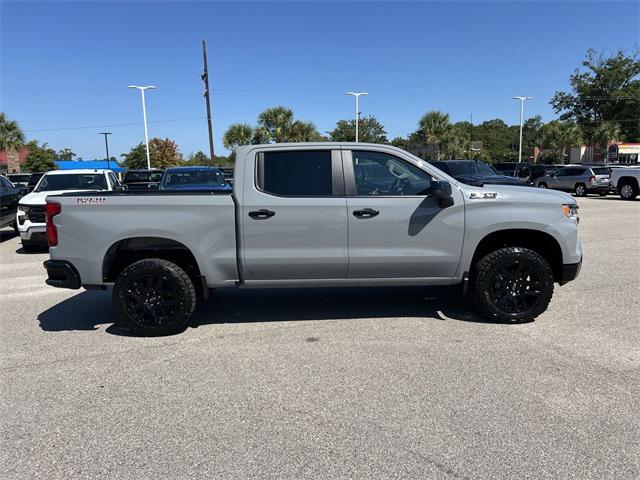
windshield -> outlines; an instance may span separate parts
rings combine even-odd
[[[124,177],[124,183],[143,182],[160,182],[162,177],[162,172],[127,172]]]
[[[37,192],[63,190],[102,190],[107,188],[105,177],[103,174],[56,174],[52,175],[45,175],[42,179],[35,191]]]
[[[193,171],[179,171],[168,173],[167,172],[164,181],[164,186],[205,185],[221,186],[225,185],[224,179],[220,173],[212,170],[195,170]]]

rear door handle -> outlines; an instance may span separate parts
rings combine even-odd
[[[369,218],[377,216],[379,213],[379,211],[370,208],[366,208],[362,210],[357,210],[353,211],[353,215],[358,218]]]
[[[256,219],[266,219],[274,216],[276,212],[266,209],[259,209],[261,210],[254,211],[250,211],[248,214],[251,218]]]

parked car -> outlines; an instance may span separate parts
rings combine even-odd
[[[45,173],[46,172],[34,172],[30,174],[29,180],[27,186],[28,188],[28,192],[32,192],[35,188],[39,181]]]
[[[164,171],[159,169],[138,169],[136,170],[128,170],[123,177],[122,183],[127,186],[130,191],[139,191],[158,190]]]
[[[16,216],[16,223],[24,250],[27,251],[48,246],[45,231],[46,222],[45,213],[46,198],[50,195],[54,195],[67,192],[96,191],[104,192],[119,189],[123,189],[115,174],[109,170],[77,169],[79,170],[57,170],[48,172],[42,176],[32,192],[20,199]]]
[[[439,161],[429,162],[433,165],[463,183],[474,186],[483,186],[484,184],[499,185],[525,185],[526,182],[510,176],[502,175],[497,172],[489,165],[479,160],[451,160],[447,161]]]
[[[226,182],[231,185],[233,184],[234,168],[235,167],[218,167],[222,174]]]
[[[0,176],[0,229],[9,226],[15,226],[16,214],[19,200],[21,197],[22,188],[17,187],[9,180],[5,176]]]
[[[45,262],[49,285],[57,287],[103,289],[113,284],[113,308],[116,321],[143,335],[169,334],[185,329],[198,298],[207,298],[210,289],[225,287],[258,287],[448,285],[460,284],[464,293],[468,284],[474,302],[482,316],[501,321],[529,321],[544,311],[551,299],[555,282],[563,284],[577,277],[582,259],[576,200],[565,193],[506,185],[469,186],[403,150],[392,146],[361,143],[303,143],[241,146],[236,150],[235,191],[193,192],[177,195],[172,190],[134,194],[127,192],[82,193],[47,197],[47,229],[51,259]]]
[[[615,168],[611,170],[610,182],[613,189],[617,190],[621,198],[627,200],[632,200],[636,198],[640,192],[640,167],[628,167],[624,168]]]
[[[573,192],[578,196],[585,196],[590,193],[597,193],[602,196],[606,196],[610,189],[610,169],[606,167],[572,166],[565,166],[556,172],[538,179],[537,186],[541,188],[547,188],[569,192]]]
[[[29,173],[22,173],[18,174],[7,174],[7,178],[12,182],[14,186],[19,187],[28,187],[29,180],[32,174]]]
[[[492,166],[499,174],[519,178],[528,183],[535,183],[538,178],[547,175],[547,170],[544,165],[525,162],[520,163],[516,162],[506,162],[494,164]]]
[[[223,176],[219,169],[213,167],[203,166],[190,166],[188,167],[176,167],[168,168],[164,173],[160,186],[160,190],[189,190],[193,191],[197,190],[218,191],[231,191],[232,187],[225,181]]]

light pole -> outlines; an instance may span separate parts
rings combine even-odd
[[[524,104],[525,100],[531,99],[533,97],[523,96],[514,96],[513,99],[520,100],[521,104],[520,113],[520,123],[519,146],[519,158],[518,162],[521,163],[522,159],[522,149],[523,133],[524,111]]]
[[[140,90],[141,94],[143,114],[144,125],[145,139],[146,147],[147,165],[148,169],[151,169],[149,147],[148,135],[147,124],[146,112],[145,95],[145,90],[150,89],[155,89],[155,86],[141,86],[131,85],[128,87]]]
[[[110,167],[110,160],[108,144],[108,135],[110,135],[113,133],[109,132],[101,132],[98,134],[104,135],[106,151],[107,164],[107,168],[109,171]]]
[[[366,92],[348,92],[345,94],[355,96],[355,142],[357,143],[358,142],[359,126],[359,97],[362,95],[368,95],[368,93]]]

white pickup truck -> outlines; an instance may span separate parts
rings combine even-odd
[[[21,240],[22,246],[25,251],[30,251],[37,248],[47,246],[47,241],[45,233],[45,208],[47,196],[68,192],[97,191],[112,191],[118,189],[121,185],[114,173],[110,170],[77,169],[75,170],[56,170],[48,172],[41,177],[33,191],[20,199],[16,216],[16,224]]]
[[[612,168],[611,171],[610,181],[612,188],[618,191],[621,198],[627,200],[632,200],[636,198],[640,192],[640,167],[624,167],[620,168]]]
[[[51,259],[45,262],[49,285],[68,288],[103,289],[113,284],[113,307],[117,321],[146,336],[174,333],[185,329],[198,299],[207,297],[210,289],[225,287],[273,287],[407,285],[462,285],[465,293],[468,285],[474,304],[483,316],[503,321],[523,321],[533,319],[547,308],[556,283],[563,284],[577,277],[582,260],[576,200],[566,193],[519,186],[467,186],[405,151],[389,146],[358,143],[300,143],[244,146],[237,149],[233,192],[160,191],[147,193],[103,192],[49,196],[47,200],[47,230]]]

